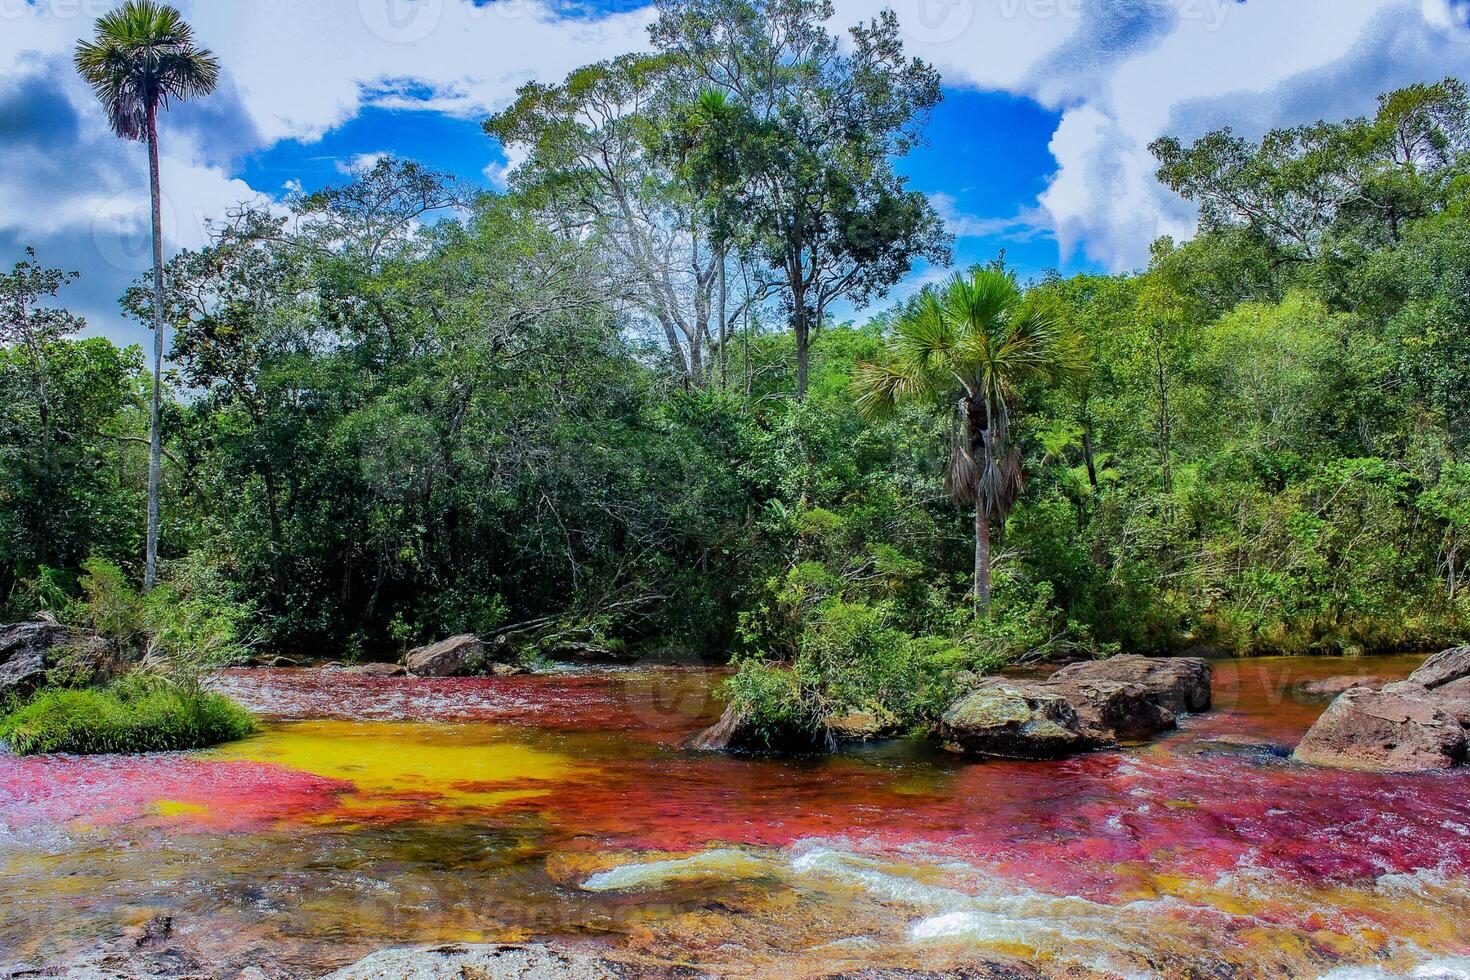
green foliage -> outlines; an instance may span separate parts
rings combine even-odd
[[[121,568],[98,558],[84,562],[80,581],[81,599],[67,610],[68,617],[116,647],[126,656],[155,664],[180,684],[197,685],[201,673],[232,663],[246,654],[253,640],[251,625],[254,609],[236,599],[216,568],[205,564],[199,556],[172,564],[168,579],[147,594],[137,591]]]
[[[62,753],[82,754],[133,753],[198,749],[245,737],[254,731],[254,721],[246,711],[219,693],[178,687],[159,678],[135,674],[103,689],[48,689],[0,718],[0,740],[19,755]]]

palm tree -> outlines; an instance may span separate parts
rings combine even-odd
[[[981,611],[990,609],[991,530],[999,530],[1024,486],[1020,447],[1010,438],[1021,384],[1031,380],[1054,384],[1079,372],[1083,363],[1074,336],[1039,306],[1026,301],[1013,276],[997,267],[975,268],[967,275],[956,275],[941,290],[926,289],[899,320],[889,346],[887,364],[862,364],[852,385],[859,409],[871,417],[886,414],[901,402],[912,401],[955,407],[954,437],[945,486],[956,503],[975,506],[974,600]]]
[[[145,589],[151,589],[156,582],[162,445],[160,429],[161,373],[164,350],[163,295],[163,261],[157,117],[174,100],[184,100],[209,94],[219,81],[220,65],[212,52],[195,46],[192,29],[176,8],[147,0],[132,0],[101,17],[95,25],[95,40],[78,42],[74,64],[103,105],[116,136],[148,143],[152,218],[154,302],[154,368],[151,419]]]

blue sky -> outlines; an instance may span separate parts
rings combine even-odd
[[[1190,235],[1194,211],[1154,181],[1147,143],[1164,132],[1190,137],[1227,124],[1250,136],[1276,126],[1371,112],[1376,94],[1407,83],[1470,73],[1470,0],[887,0],[900,19],[908,50],[936,65],[944,79],[945,97],[928,128],[928,143],[899,164],[913,185],[929,195],[956,235],[956,264],[987,260],[1002,250],[1022,273],[1137,269],[1158,234]],[[179,5],[227,67],[223,85],[206,103],[178,109],[166,119],[163,150],[169,250],[203,243],[208,221],[242,199],[277,200],[296,183],[309,189],[339,180],[353,161],[392,152],[489,186],[508,163],[479,125],[527,80],[555,81],[582,64],[645,46],[651,9],[631,2],[576,6],[549,0],[179,0]],[[94,330],[129,342],[146,332],[118,318],[115,298],[147,264],[147,173],[141,147],[110,138],[98,107],[70,70],[70,50],[112,0],[0,0],[0,263],[34,243],[45,262],[82,272],[66,301],[87,316]],[[834,31],[874,15],[884,0],[835,0]],[[898,291],[911,290],[943,270],[918,269]]]

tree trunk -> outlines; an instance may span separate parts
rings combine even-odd
[[[974,579],[974,600],[979,611],[988,614],[991,602],[991,560],[990,523],[982,503],[977,500],[975,514],[975,556]]]
[[[1095,462],[1092,435],[1092,428],[1090,418],[1084,417],[1083,424],[1082,445],[1085,463],[1091,488],[1095,491],[1099,486]]]
[[[160,527],[160,494],[162,450],[160,425],[161,405],[161,370],[164,353],[163,284],[163,252],[157,122],[156,107],[149,107],[147,121],[147,137],[149,156],[153,246],[154,300],[154,345],[153,386],[150,419],[150,452],[147,509],[147,525],[144,591],[152,590],[157,581],[157,561]]]

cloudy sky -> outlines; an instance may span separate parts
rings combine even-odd
[[[1274,126],[1370,113],[1376,93],[1416,81],[1470,74],[1470,0],[836,0],[835,30],[893,6],[913,51],[942,70],[947,96],[930,123],[928,145],[902,163],[914,186],[929,194],[956,234],[959,261],[988,259],[1001,249],[1026,272],[1136,269],[1159,234],[1189,235],[1192,209],[1154,182],[1147,144],[1161,132],[1191,137],[1225,124],[1252,135]],[[602,0],[576,5],[544,0],[184,0],[179,5],[226,67],[220,91],[203,103],[176,108],[165,120],[162,144],[168,248],[200,245],[209,219],[244,198],[278,198],[290,187],[331,184],[355,160],[393,152],[492,186],[510,163],[478,125],[528,79],[555,80],[577,66],[644,46],[650,10],[630,0]],[[70,69],[71,50],[111,0],[0,0],[0,263],[10,264],[31,243],[45,262],[83,273],[66,298],[98,331],[124,341],[142,340],[144,331],[119,319],[115,299],[148,262],[146,161],[142,147],[113,139],[95,102]]]

